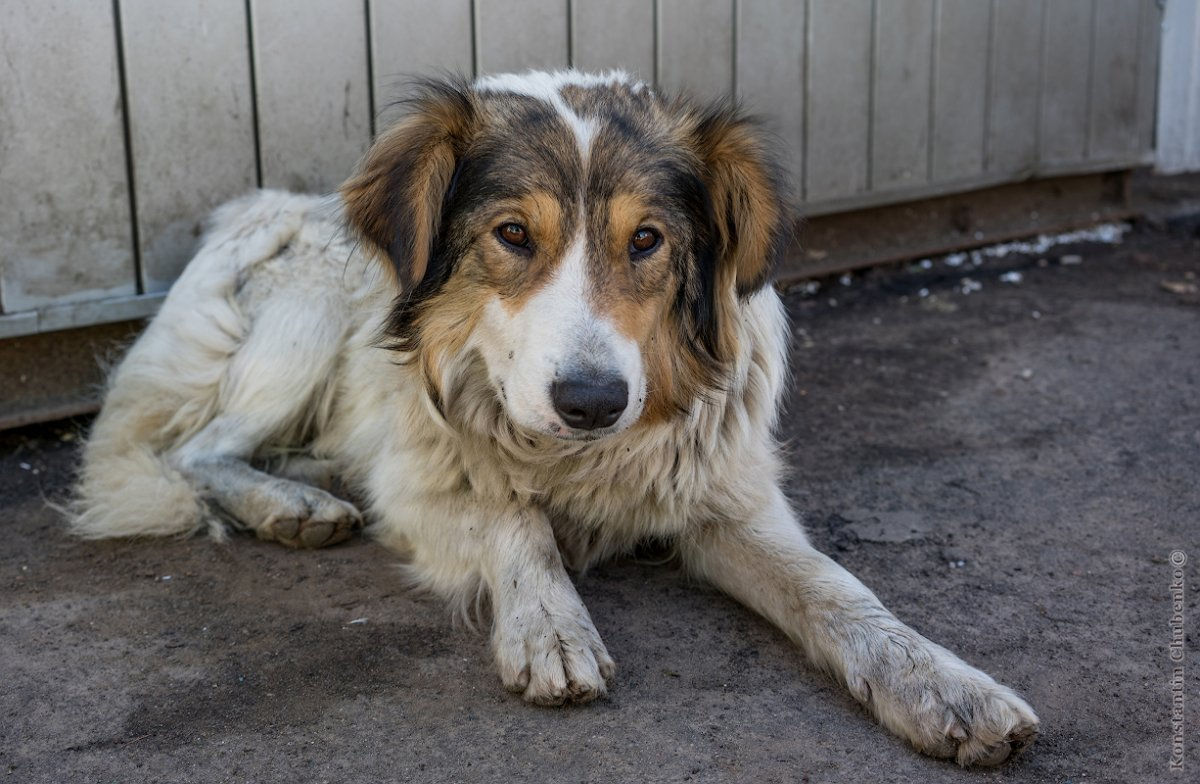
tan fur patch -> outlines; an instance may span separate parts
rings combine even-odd
[[[447,392],[442,386],[446,361],[465,351],[466,344],[480,317],[480,303],[488,293],[478,280],[463,276],[455,276],[430,302],[430,306],[422,310],[421,321],[422,338],[417,359],[424,382],[436,406],[440,409]]]
[[[593,280],[589,298],[597,313],[609,316],[620,333],[640,344],[644,343],[658,314],[670,300],[669,271],[669,258],[671,250],[666,230],[659,221],[650,220],[651,209],[644,197],[631,193],[617,193],[607,203],[607,220],[590,268]],[[651,256],[631,262],[628,243],[635,230],[648,225],[664,235],[663,243]]]
[[[499,209],[487,224],[479,224],[475,235],[481,237],[481,274],[499,297],[503,307],[511,313],[521,310],[532,296],[542,289],[560,265],[570,240],[569,234],[571,227],[560,203],[547,191],[535,190]],[[531,253],[526,256],[501,245],[494,235],[495,228],[509,220],[525,227],[530,239]]]

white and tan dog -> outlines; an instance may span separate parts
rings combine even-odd
[[[811,547],[778,485],[782,467],[772,432],[786,369],[787,326],[779,297],[767,282],[787,219],[761,131],[733,108],[668,99],[619,73],[592,76],[571,71],[425,83],[402,121],[380,136],[339,196],[320,198],[265,191],[221,207],[200,250],[116,372],[86,448],[72,527],[84,537],[171,535],[231,523],[291,546],[317,547],[345,540],[362,520],[358,509],[317,486],[334,475],[361,500],[373,535],[404,554],[415,581],[464,605],[483,595],[490,599],[494,653],[503,684],[536,704],[584,702],[604,694],[615,667],[566,571],[629,549],[647,536],[670,540],[690,572],[712,582],[776,623],[891,729],[928,754],[979,764],[996,764],[1034,739],[1039,720],[1016,694],[901,623],[852,575]]]

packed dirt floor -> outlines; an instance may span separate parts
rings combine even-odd
[[[1200,764],[1200,617],[1200,239],[1187,224],[1172,230],[1136,226],[1123,243],[1064,246],[1038,254],[878,271],[786,294],[794,329],[794,385],[781,426],[792,467],[788,488],[816,543],[873,588],[899,617],[1024,694],[1042,717],[1043,736],[1020,757],[997,770],[969,771],[921,756],[887,733],[767,623],[705,586],[692,584],[653,550],[588,571],[577,586],[620,669],[608,699],[583,707],[539,710],[504,692],[491,665],[486,635],[454,625],[440,602],[402,589],[390,553],[363,537],[327,550],[300,553],[240,535],[222,546],[205,539],[97,543],[71,540],[47,500],[63,498],[87,419],[0,433],[0,780],[17,782],[1144,782],[1193,781]],[[1176,549],[1187,553],[1186,774],[1170,774],[1169,558]]]

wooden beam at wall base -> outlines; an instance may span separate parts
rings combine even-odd
[[[127,346],[140,332],[146,322],[137,320],[29,335],[0,341],[0,367],[5,369],[0,375],[0,430],[91,413],[98,410],[105,377],[105,370],[118,360]]]
[[[1135,211],[1130,191],[1130,172],[1123,171],[1022,182],[907,203],[815,217],[798,223],[795,243],[786,255],[776,278],[782,283],[828,276],[873,266],[943,254],[1048,233],[1057,233],[1132,216]]]

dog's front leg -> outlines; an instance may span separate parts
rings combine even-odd
[[[854,576],[810,545],[781,492],[772,487],[759,508],[750,510],[747,520],[713,523],[680,543],[689,567],[778,625],[803,647],[810,659],[835,675],[883,724],[925,753],[939,757],[955,757],[960,764],[998,764],[1035,738],[1039,721],[1030,707],[1012,691],[902,623]]]
[[[616,668],[564,567],[549,520],[539,509],[520,506],[497,507],[473,502],[440,504],[428,499],[413,511],[428,524],[403,532],[404,544],[394,543],[410,551],[412,571],[419,582],[446,595],[461,594],[463,575],[479,575],[490,596],[492,615],[492,646],[501,679],[507,690],[523,694],[524,700],[544,706],[587,702],[606,694],[606,683]]]
[[[531,509],[516,509],[496,522],[489,532],[490,545],[484,559],[484,576],[491,590],[493,617],[492,644],[502,680],[508,690],[522,693],[525,700],[541,705],[559,705],[565,702],[586,702],[606,694],[606,681],[616,670],[587,610],[565,570],[550,523],[542,512]]]

